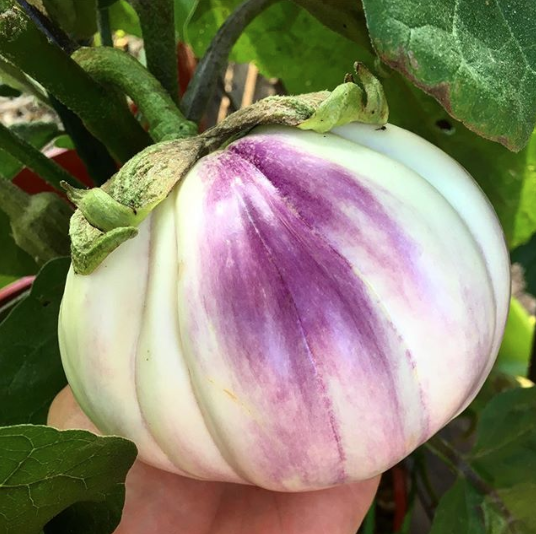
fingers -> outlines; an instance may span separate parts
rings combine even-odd
[[[197,481],[161,471],[137,461],[127,476],[126,487],[126,499],[122,522],[114,534],[146,534],[150,532],[169,534],[184,532],[191,534],[354,534],[366,515],[377,489],[380,477],[365,481],[312,492],[296,493],[278,493],[254,487],[235,484]],[[67,387],[58,394],[49,411],[48,424],[60,429],[83,429],[98,433],[95,427],[84,414],[78,405],[70,388]]]
[[[278,493],[252,487],[229,484],[222,498],[211,529],[207,532],[214,534],[272,534],[276,533],[295,534],[354,534],[362,522],[375,496],[380,478],[379,476],[370,480],[312,492],[296,493]]]
[[[83,429],[98,434],[100,433],[83,412],[75,399],[70,387],[66,386],[56,397],[52,403],[48,413],[47,424],[60,430],[71,429]]]

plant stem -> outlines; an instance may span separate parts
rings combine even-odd
[[[117,170],[117,165],[104,145],[89,132],[82,122],[80,118],[52,95],[47,98],[45,94],[46,104],[52,107],[61,119],[66,132],[71,138],[78,154],[95,184],[100,185],[110,178]],[[41,27],[49,39],[70,54],[80,46],[73,41],[49,19],[33,6],[24,1],[22,6],[30,18]],[[25,74],[19,71],[22,76],[27,78]]]
[[[98,28],[102,46],[114,47],[112,31],[110,25],[109,8],[107,7],[99,7],[97,11],[97,20]]]
[[[144,43],[147,65],[148,69],[164,88],[177,105],[179,101],[178,67],[177,56],[177,45],[175,36],[174,7],[174,0],[128,0],[139,16]]]
[[[62,189],[59,182],[66,181],[72,185],[80,185],[68,172],[47,157],[40,151],[15,134],[4,125],[0,124],[0,147],[24,165],[32,170],[48,183],[59,191],[63,190]]]
[[[277,0],[247,0],[240,5],[236,9],[222,25],[212,40],[207,52],[199,63],[182,101],[182,108],[187,118],[197,123],[200,121],[206,110],[208,103],[211,99],[223,70],[228,60],[229,55],[235,43],[252,20]]]
[[[481,493],[488,496],[501,514],[510,524],[515,521],[510,512],[495,489],[478,474],[462,455],[459,451],[455,449],[452,445],[438,435],[435,435],[427,441],[424,445],[430,451],[444,461],[451,470],[456,474],[464,478],[469,482]]]
[[[14,87],[30,94],[37,98],[39,101],[49,107],[51,104],[46,94],[25,74],[19,69],[7,61],[0,57],[0,72],[2,76],[9,85],[13,84]]]
[[[157,142],[164,140],[186,138],[197,134],[197,126],[186,119],[161,85],[135,58],[125,52],[108,47],[82,48],[73,54],[73,58],[98,81],[104,85],[114,85],[133,99],[149,124],[149,132],[152,138]]]
[[[0,54],[24,71],[38,82],[49,92],[79,116],[90,131],[108,147],[113,156],[123,163],[150,144],[150,140],[124,103],[116,95],[99,84],[61,49],[47,38],[13,0],[0,0]]]
[[[430,498],[432,508],[437,507],[439,500],[431,482],[424,457],[422,455],[416,460],[417,464],[415,470],[416,473],[418,473],[429,498]]]
[[[79,47],[78,43],[72,39],[56,24],[41,11],[36,7],[25,0],[17,0],[17,2],[31,20],[43,34],[45,34],[48,40],[56,44],[69,55]]]
[[[54,96],[50,97],[51,104],[63,123],[66,132],[72,140],[78,155],[84,164],[95,185],[100,186],[109,179],[117,170],[117,166],[114,160],[109,153],[104,145],[87,130],[79,117],[61,103]]]
[[[397,534],[409,534],[411,526],[413,513],[415,508],[415,504],[417,496],[417,485],[418,487],[417,479],[416,464],[414,463],[412,467],[408,467],[409,463],[406,459],[404,464],[410,473],[410,490],[408,496],[408,506],[403,520],[402,525]],[[425,504],[423,502],[423,507]]]

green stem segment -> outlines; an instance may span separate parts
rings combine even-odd
[[[514,520],[511,513],[493,487],[486,481],[481,476],[453,446],[438,435],[435,435],[424,444],[427,449],[444,461],[449,468],[456,474],[466,479],[475,488],[484,495],[488,496],[502,516],[511,524]]]
[[[147,216],[148,210],[137,210],[125,206],[114,199],[101,188],[85,189],[79,189],[72,187],[63,181],[62,186],[67,192],[67,195],[70,201],[78,207],[83,213],[92,226],[104,232],[110,231],[121,227],[136,226]]]
[[[54,96],[50,97],[51,104],[63,123],[66,132],[70,137],[75,147],[76,151],[86,168],[95,185],[99,186],[106,182],[111,176],[117,172],[117,165],[103,144],[88,131],[78,116],[61,103]]]
[[[41,102],[47,106],[51,105],[45,93],[19,69],[2,58],[0,56],[0,72],[4,81],[16,88],[31,94]]]
[[[198,123],[204,114],[208,104],[214,93],[219,78],[228,61],[231,50],[238,39],[251,21],[277,0],[246,0],[226,19],[212,40],[210,46],[197,67],[183,99],[181,106],[185,114],[189,119]]]
[[[99,5],[97,12],[97,23],[102,46],[114,47],[113,36],[110,24],[109,7],[100,7]]]
[[[61,191],[61,187],[60,182],[64,181],[76,186],[80,184],[66,171],[52,160],[48,158],[41,152],[15,134],[4,125],[0,124],[0,146],[8,153],[37,174],[44,180],[59,191]]]
[[[114,157],[123,163],[150,144],[150,140],[124,103],[116,95],[99,84],[63,51],[56,45],[49,41],[14,0],[0,0],[0,54],[38,82],[49,92],[80,117],[88,129],[107,146]]]
[[[177,47],[175,35],[174,12],[174,0],[128,0],[139,16],[143,39],[147,65],[148,69],[164,88],[175,103],[178,104],[179,100],[178,67],[177,58]]]
[[[106,47],[98,48],[82,48],[76,51],[72,56],[83,68],[87,72],[101,84],[114,86],[132,98],[137,105],[149,124],[149,132],[154,141],[159,141],[184,138],[196,135],[198,126],[186,119],[158,81],[134,58],[128,54],[117,49]]]

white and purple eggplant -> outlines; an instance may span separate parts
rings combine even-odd
[[[90,275],[69,273],[60,316],[60,347],[67,376],[80,405],[101,431],[126,437],[136,442],[142,460],[163,469],[195,478],[251,484],[278,491],[305,491],[370,478],[400,461],[463,410],[475,396],[494,363],[506,321],[510,288],[508,256],[500,225],[487,199],[465,170],[437,147],[398,127],[350,123],[323,134],[284,126],[264,126],[199,160],[139,226],[137,235],[110,253]]]

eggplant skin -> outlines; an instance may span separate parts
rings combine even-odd
[[[485,195],[462,167],[435,146],[396,126],[377,127],[353,123],[323,134],[276,126],[263,127],[202,159],[140,226],[138,236],[120,246],[90,276],[69,273],[61,310],[59,330],[61,354],[71,387],[83,410],[103,433],[124,436],[136,442],[142,460],[163,469],[199,479],[251,484],[277,491],[307,491],[370,478],[394,465],[460,413],[476,395],[495,361],[505,326],[510,294],[509,261],[501,227]]]

